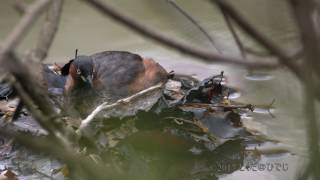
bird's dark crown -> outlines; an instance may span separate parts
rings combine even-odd
[[[76,68],[78,75],[80,75],[80,74],[86,77],[90,75],[92,75],[93,71],[93,61],[91,57],[89,56],[79,56],[76,58],[71,60],[66,64],[63,66],[61,70],[61,74],[65,76],[69,74],[70,72],[70,67],[72,63]]]

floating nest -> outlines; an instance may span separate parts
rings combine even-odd
[[[128,102],[124,101],[108,108],[101,108],[83,129],[81,120],[67,116],[63,118],[65,125],[77,130],[81,129],[83,136],[79,141],[82,147],[81,152],[91,157],[93,154],[97,161],[117,167],[120,172],[127,173],[132,178],[146,177],[150,178],[154,176],[161,177],[164,172],[167,179],[174,178],[192,177],[197,179],[217,177],[238,170],[247,164],[258,163],[263,154],[279,154],[288,153],[288,151],[277,147],[278,141],[269,139],[259,131],[252,131],[244,126],[242,116],[252,113],[254,109],[253,105],[231,101],[228,96],[236,91],[225,85],[225,78],[223,73],[213,76],[201,81],[188,76],[177,75],[163,86],[136,98],[131,98]],[[49,159],[44,155],[36,154],[18,145],[14,146],[14,141],[3,138],[0,145],[0,170],[11,170],[21,177],[30,177],[37,178],[45,176],[63,179],[66,175],[63,163],[53,159]],[[1,126],[9,127],[13,130],[26,132],[38,136],[44,136],[48,133],[38,125],[24,108],[15,121],[10,121],[18,101],[17,99],[10,99],[11,89],[6,86],[2,86],[0,92],[6,92],[1,95],[0,107],[1,115]],[[28,164],[24,167],[35,167],[30,171],[22,170],[15,162],[16,162]],[[275,145],[271,150],[262,150],[258,148],[267,143]],[[17,157],[17,153],[30,154],[27,156]],[[111,105],[106,102],[103,107]],[[168,165],[171,170],[166,169]]]

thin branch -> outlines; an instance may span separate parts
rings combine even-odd
[[[245,61],[241,58],[220,55],[197,48],[194,47],[187,44],[176,41],[169,37],[164,36],[137,22],[131,18],[115,10],[111,7],[105,3],[104,3],[99,0],[84,0],[89,4],[97,9],[102,13],[108,16],[114,20],[130,28],[130,30],[134,31],[144,37],[147,37],[156,41],[168,47],[170,47],[184,53],[194,57],[198,58],[204,62],[209,63],[217,62],[218,63],[226,63],[238,65],[247,67],[264,68],[274,68],[278,67],[278,63],[276,62],[264,61],[266,62],[258,61]]]
[[[47,173],[42,172],[39,170],[35,168],[33,170],[37,173],[45,178],[49,179],[50,180],[55,180],[52,176],[45,174]]]
[[[209,41],[216,50],[218,52],[221,54],[222,54],[222,52],[217,46],[215,42],[215,41],[212,36],[210,36],[208,32],[191,16],[188,12],[183,9],[173,0],[167,0],[168,4],[169,3],[178,11],[185,17],[200,30],[203,34]]]
[[[16,25],[14,29],[7,37],[2,43],[2,45],[0,51],[0,64],[4,59],[6,55],[6,54],[13,50],[20,42],[25,36],[25,35],[32,26],[33,24],[40,15],[44,11],[51,1],[52,0],[38,0],[36,1],[30,5],[28,7],[24,15],[20,20],[18,24]]]
[[[65,148],[70,148],[70,143],[67,138],[62,135],[68,133],[71,135],[76,135],[70,130],[68,130],[64,127],[60,125],[62,125],[58,118],[59,116],[54,110],[46,93],[40,87],[37,81],[33,81],[36,79],[30,72],[28,66],[22,63],[13,53],[9,53],[10,56],[6,57],[7,60],[5,64],[0,62],[0,66],[6,67],[6,70],[15,78],[11,82],[16,90],[19,96],[28,109],[32,114],[34,118],[38,121],[40,125],[44,128],[55,138],[63,144]]]
[[[252,55],[259,57],[266,58],[270,58],[275,57],[275,55],[269,52],[264,51],[260,51],[247,46],[244,46],[244,51],[249,54]],[[300,48],[295,51],[290,53],[290,59],[294,60],[298,60],[300,59],[304,56],[304,52],[302,48]]]
[[[52,117],[49,118],[53,118],[58,116],[55,112],[44,88],[41,88],[40,79],[37,77],[32,73],[30,73],[35,71],[36,70],[31,70],[30,66],[29,66],[25,64],[13,53],[9,53],[6,57],[7,61],[3,62],[0,62],[0,66],[6,69],[6,71],[13,75],[17,81],[21,84],[23,90],[27,92],[35,103],[39,106],[38,108],[45,114]],[[41,66],[37,67],[34,68],[41,68]]]
[[[54,134],[54,129],[53,124],[49,123],[51,121],[39,111],[38,107],[34,104],[32,99],[23,89],[20,83],[16,81],[17,80],[13,77],[9,77],[8,80],[13,86],[15,88],[21,99],[26,105],[28,109],[36,120],[37,120],[42,127],[48,131],[50,135]]]
[[[301,174],[299,174],[297,180],[304,180],[309,179],[310,175],[310,172],[312,168],[311,169],[311,164],[308,164],[307,167],[306,167],[303,169]]]
[[[222,13],[228,27],[231,33],[234,38],[239,49],[243,58],[246,58],[246,53],[257,56],[267,58],[274,56],[275,55],[269,52],[263,52],[255,50],[249,47],[244,45],[241,41],[228,15],[226,12],[225,13],[223,9],[219,4],[219,7]],[[291,54],[288,55],[292,60],[299,59],[303,56],[303,49],[300,49],[295,52]]]
[[[62,11],[62,8],[64,0],[55,0],[51,3],[51,7],[48,10],[46,19],[41,30],[39,38],[35,49],[32,51],[30,56],[36,61],[43,61],[46,57],[48,53],[48,51],[51,46],[59,26],[60,19]]]
[[[18,13],[22,15],[23,14],[27,11],[28,5],[24,0],[15,0],[14,7],[18,12]]]
[[[269,114],[272,118],[273,118],[277,117],[271,112],[271,108],[272,109],[274,104],[276,100],[274,98],[271,103],[267,106],[267,110]]]
[[[267,52],[258,51],[249,47],[244,45],[241,41],[239,36],[236,31],[227,13],[219,6],[220,9],[226,22],[227,26],[231,33],[240,51],[241,55],[245,60],[246,58],[246,54],[249,54],[254,55],[260,57],[267,58],[274,57],[274,54]],[[289,55],[291,60],[300,59],[303,55],[303,50],[299,49],[299,50]]]
[[[47,7],[52,0],[38,0],[28,6],[24,15],[14,29],[4,41],[0,50],[0,67],[4,70],[9,73],[16,79],[12,82],[20,97],[29,110],[42,127],[46,129],[55,138],[65,145],[64,148],[69,148],[70,144],[67,140],[63,135],[65,133],[73,133],[64,129],[61,125],[58,118],[58,114],[55,112],[46,92],[41,87],[40,83],[41,80],[34,75],[30,69],[30,67],[23,63],[16,55],[13,51],[25,35],[35,21]],[[41,71],[43,65],[40,65],[35,67]]]
[[[319,14],[317,14],[316,10],[317,4],[315,4],[315,1],[307,0],[290,0],[294,15],[295,15],[298,27],[300,28],[302,43],[304,45],[305,57],[305,61],[303,62],[304,74],[305,102],[304,107],[307,120],[306,123],[307,137],[309,149],[310,157],[310,175],[313,175],[313,179],[320,179],[320,160],[319,143],[318,118],[317,120],[316,104],[315,100],[316,96],[316,86],[319,81],[319,77],[320,75],[319,70],[320,64],[318,60],[320,53],[319,49],[320,47],[319,33],[318,22],[315,21],[315,18],[319,18]]]
[[[221,10],[226,22],[229,29],[232,34],[239,49],[243,58],[246,58],[246,53],[260,57],[268,58],[273,57],[274,57],[274,54],[267,52],[258,51],[250,47],[246,46],[241,42],[240,38],[237,33],[230,19],[226,13],[221,9]],[[302,49],[298,49],[298,50],[289,55],[292,60],[300,59],[303,55],[303,51]]]
[[[303,1],[299,0],[290,0],[292,9],[293,9],[293,15],[297,18],[295,18],[297,22],[296,22],[300,30],[301,37],[301,41],[304,46],[304,50],[306,55],[306,59],[311,62],[313,63],[312,69],[315,69],[314,73],[319,77],[320,77],[320,64],[318,60],[318,58],[320,55],[320,44],[319,35],[320,37],[319,28],[319,10],[315,9],[320,5],[313,1],[307,0]]]
[[[263,34],[259,32],[247,21],[226,1],[222,0],[212,0],[210,1],[216,4],[234,20],[245,32],[273,54],[277,55],[279,58],[280,63],[281,63],[289,68],[297,77],[301,79],[302,77],[301,70],[299,66],[292,60],[290,56],[289,56],[279,47],[271,41]]]
[[[146,95],[146,94],[154,92],[159,90],[163,88],[163,84],[161,83],[141,91],[133,95],[126,98],[121,99],[116,102],[112,104],[108,104],[108,102],[105,102],[95,108],[95,110],[89,115],[88,115],[86,119],[82,121],[80,126],[78,130],[78,132],[81,132],[85,130],[92,122],[95,117],[102,111],[106,111],[108,110],[117,108],[124,105],[124,104],[128,104],[137,99]]]
[[[32,99],[23,89],[20,83],[12,79],[11,82],[19,95],[19,96],[35,119],[47,132],[48,130],[49,135],[55,139],[56,139],[61,143],[63,147],[61,148],[71,149],[70,145],[71,145],[67,138],[62,135],[63,132],[66,132],[65,129],[60,127],[59,124],[55,123],[54,119],[50,118],[51,116],[43,114],[34,103]]]
[[[11,53],[13,50],[23,38],[32,25],[45,9],[50,4],[51,0],[38,0],[28,6],[24,15],[14,29],[5,40],[1,49],[0,50],[0,63],[2,67],[6,67],[7,71],[14,75],[14,76],[21,84],[23,88],[31,97],[39,107],[42,112],[47,115],[50,115],[50,119],[57,116],[53,109],[49,100],[48,99],[46,94],[39,88],[34,87],[40,87],[31,81],[35,79],[28,69],[21,62],[14,53]],[[62,0],[56,0],[52,5],[51,12],[51,16],[56,15],[55,17],[51,17],[51,20],[58,24],[61,10]],[[5,58],[9,59],[9,61],[5,62],[4,61]],[[55,30],[50,33],[55,35]],[[54,25],[50,27],[57,26],[58,25]],[[49,44],[51,42],[45,41]]]
[[[10,137],[14,137],[17,142],[22,145],[36,152],[40,152],[41,153],[45,152],[54,157],[61,160],[68,165],[68,168],[72,170],[71,175],[77,176],[71,178],[74,179],[123,179],[125,178],[120,176],[113,168],[109,166],[107,167],[102,164],[98,164],[94,162],[85,156],[76,151],[72,150],[64,149],[61,144],[53,139],[46,136],[44,137],[37,137],[29,135],[30,134],[8,131],[3,128],[0,132],[0,136]]]
[[[259,51],[251,48],[251,47],[246,46],[242,47],[244,48],[244,52],[245,50],[246,52],[251,54],[252,55],[258,56],[261,57],[270,57],[274,56],[272,53],[263,51]]]
[[[219,6],[220,9],[227,25],[227,26],[231,33],[240,51],[241,55],[245,60],[246,58],[246,54],[243,43],[241,41],[231,21],[229,17],[225,11]]]
[[[300,59],[304,57],[305,53],[303,48],[299,48],[301,49],[298,49],[295,51],[291,53],[291,59],[295,59],[296,60]]]
[[[314,177],[314,179],[319,179],[320,177],[320,159],[319,142],[318,121],[316,115],[316,106],[315,102],[314,89],[313,85],[309,82],[307,82],[305,86],[305,94],[306,98],[305,103],[305,111],[307,119],[306,124],[307,128],[308,138],[307,137],[308,142],[310,157],[313,157],[310,161],[311,170],[312,174]]]

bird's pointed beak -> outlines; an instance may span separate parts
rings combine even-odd
[[[84,81],[85,82],[91,86],[92,86],[92,83],[93,79],[91,75],[88,75],[88,76],[84,78],[82,75],[81,79],[82,77]]]

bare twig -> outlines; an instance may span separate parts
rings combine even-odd
[[[271,112],[271,110],[276,100],[274,98],[271,103],[268,105],[267,110],[271,117],[273,118],[277,117]]]
[[[42,172],[39,170],[35,168],[33,170],[37,173],[45,178],[49,179],[50,180],[55,180],[53,177],[43,172]]]
[[[224,12],[223,8],[222,8],[219,6],[220,9],[227,25],[227,26],[231,33],[240,51],[241,55],[245,60],[246,58],[246,53],[244,47],[244,46],[241,41],[231,21],[229,17],[226,13],[227,12]]]
[[[275,56],[269,52],[261,51],[256,50],[251,48],[247,46],[244,46],[243,48],[246,52],[251,54],[254,55],[261,57],[268,57]]]
[[[53,109],[52,104],[48,98],[46,91],[42,88],[41,87],[40,82],[36,81],[38,80],[40,81],[38,77],[35,77],[35,75],[29,72],[33,72],[35,70],[30,70],[29,66],[21,62],[21,61],[14,53],[10,53],[7,57],[8,60],[5,62],[0,62],[0,67],[5,67],[8,72],[14,76],[16,80],[20,83],[24,91],[25,91],[29,94],[32,99],[39,107],[38,107],[43,113],[47,115],[51,118],[57,117],[57,115]]]
[[[275,57],[275,55],[269,52],[263,51],[259,51],[250,47],[246,46],[244,46],[244,51],[249,54],[252,55],[264,58],[270,58]],[[304,52],[302,48],[296,50],[295,51],[290,53],[290,59],[294,60],[298,60],[302,58],[304,56]]]
[[[47,97],[46,93],[42,89],[35,87],[39,87],[39,82],[33,81],[38,78],[36,78],[30,73],[29,68],[26,68],[26,65],[21,62],[16,55],[12,52],[25,35],[25,34],[35,21],[45,9],[51,1],[49,0],[37,0],[27,8],[27,10],[24,15],[14,29],[5,40],[2,45],[3,45],[0,51],[0,63],[1,67],[5,67],[6,71],[7,71],[13,75],[21,85],[23,90],[27,92],[27,93],[31,98],[38,106],[38,107],[44,114],[49,115],[49,119],[57,116],[51,106],[51,104]],[[9,61],[4,62],[5,58]]]
[[[278,56],[281,63],[289,68],[297,77],[301,79],[302,77],[301,70],[299,66],[292,60],[290,56],[289,56],[279,47],[271,41],[263,34],[259,32],[240,15],[227,1],[221,0],[212,0],[210,1],[216,4],[234,20],[247,34],[253,38],[264,47],[272,53]]]
[[[297,180],[304,180],[309,179],[310,175],[311,175],[310,172],[312,168],[311,169],[311,164],[308,165],[303,169],[301,174],[299,174]]]
[[[305,111],[307,119],[307,127],[308,139],[307,137],[310,155],[312,158],[310,164],[311,168],[311,172],[314,177],[314,179],[319,179],[320,177],[320,158],[319,145],[319,141],[318,122],[316,116],[315,102],[314,89],[311,83],[310,82],[306,84],[305,88],[306,88],[305,92],[306,98],[305,103]]]
[[[9,79],[9,81],[17,91],[19,93],[19,97],[24,101],[22,102],[26,102],[27,107],[32,114],[33,114],[34,118],[38,121],[40,125],[52,134],[54,134],[53,131],[54,128],[52,126],[53,124],[47,122],[50,122],[39,110],[38,108],[33,102],[30,96],[26,93],[25,92],[21,86],[22,85],[18,82],[17,82],[13,77]]]
[[[202,50],[178,41],[172,40],[172,38],[167,37],[152,30],[137,22],[131,18],[113,9],[113,8],[99,0],[84,0],[104,14],[110,17],[116,21],[130,28],[131,30],[136,32],[144,37],[147,37],[156,41],[164,45],[175,49],[179,51],[189,55],[195,57],[204,62],[209,63],[215,62],[218,63],[225,63],[234,64],[242,66],[260,68],[275,68],[278,66],[278,62],[262,61],[244,61],[244,59],[227,56],[225,56]]]
[[[12,78],[8,78],[9,82],[11,83],[18,93],[20,98],[24,102],[28,109],[36,120],[37,120],[42,127],[48,131],[50,135],[54,135],[55,134],[55,130],[54,123],[51,123],[50,119],[49,119],[39,111],[38,107],[34,104],[32,99],[23,89],[20,83],[15,80],[14,77],[10,77]]]
[[[19,144],[23,145],[28,148],[32,149],[33,151],[42,153],[45,152],[56,158],[61,160],[66,163],[71,170],[71,175],[73,175],[73,179],[110,179],[108,178],[115,179],[124,179],[124,177],[120,178],[121,176],[114,170],[110,167],[103,166],[103,164],[97,164],[85,156],[81,155],[79,152],[75,151],[68,150],[61,147],[61,144],[53,139],[46,136],[44,137],[36,137],[25,133],[11,132],[5,129],[0,130],[0,136],[11,137],[15,137],[15,139]]]
[[[20,15],[21,13],[21,15],[25,13],[28,7],[27,3],[23,0],[15,0],[14,7],[19,13]]]
[[[27,32],[35,21],[46,8],[49,4],[51,0],[37,0],[32,4],[28,6],[26,5],[24,1],[16,1],[16,5],[17,4],[24,7],[24,15],[14,29],[8,36],[2,44],[2,46],[0,50],[0,62],[3,66],[1,67],[9,67],[12,69],[8,69],[9,72],[14,73],[17,75],[17,68],[12,62],[6,63],[3,62],[5,58],[7,58],[10,56],[12,60],[14,56],[10,55],[9,55],[24,37],[26,32]],[[21,65],[15,56],[14,61],[18,63],[18,65]],[[24,69],[25,67],[22,65],[20,68]],[[25,71],[23,71],[27,74],[29,73]],[[8,65],[3,65],[5,64],[10,64]],[[20,76],[20,77],[25,78],[25,77]],[[53,112],[52,110],[50,113]]]
[[[101,111],[105,111],[107,110],[116,108],[124,105],[130,103],[136,99],[137,99],[144,96],[149,93],[156,91],[163,88],[163,84],[161,83],[156,85],[141,91],[133,95],[123,99],[121,99],[116,102],[112,104],[108,104],[108,102],[105,102],[100,105],[97,107],[95,109],[90,115],[88,115],[86,119],[82,121],[80,126],[78,130],[78,132],[81,132],[86,129],[93,120]]]
[[[318,60],[318,58],[320,55],[320,42],[319,35],[320,37],[319,28],[319,20],[318,22],[319,14],[318,10],[316,9],[318,5],[315,1],[305,0],[307,1],[295,0],[290,0],[293,10],[294,15],[296,18],[298,26],[300,30],[301,36],[301,40],[304,46],[304,50],[308,61],[313,62],[313,66],[310,68],[315,69],[314,73],[320,76],[320,64]]]
[[[222,13],[228,27],[239,49],[241,54],[244,59],[246,58],[246,53],[248,53],[256,56],[268,58],[273,56],[275,55],[269,52],[260,52],[253,49],[249,47],[244,45],[241,41],[240,38],[237,33],[228,15],[221,6],[219,3],[218,5]],[[304,50],[300,49],[295,52],[291,54],[287,55],[293,60],[296,59],[300,59],[303,55],[303,51]]]
[[[0,67],[13,76],[12,84],[17,91],[18,95],[36,120],[38,121],[40,125],[48,131],[51,136],[61,143],[62,149],[70,149],[71,144],[65,136],[66,133],[75,134],[69,130],[68,131],[63,127],[61,125],[58,114],[54,111],[52,104],[49,99],[46,91],[41,87],[42,79],[36,75],[42,76],[42,64],[35,64],[35,69],[39,74],[35,75],[35,71],[21,61],[14,52],[14,50],[19,43],[23,38],[32,25],[45,9],[50,4],[51,0],[38,0],[28,6],[24,15],[14,29],[4,41],[0,50]],[[62,5],[57,2],[56,1],[56,5]],[[60,13],[60,11],[56,13]]]
[[[0,50],[0,67],[12,75],[11,82],[21,99],[33,116],[40,124],[44,128],[49,132],[51,136],[47,136],[43,138],[36,137],[25,134],[10,132],[2,128],[0,134],[6,136],[15,137],[17,141],[23,145],[39,152],[46,152],[56,157],[61,159],[69,165],[69,168],[74,168],[77,173],[74,179],[79,179],[79,174],[81,175],[81,179],[84,178],[88,179],[92,178],[97,179],[104,179],[113,175],[114,170],[107,173],[95,173],[98,171],[107,170],[101,165],[97,165],[75,152],[76,148],[71,148],[71,143],[65,138],[63,133],[66,132],[59,122],[56,121],[58,116],[55,112],[44,90],[39,87],[41,87],[35,76],[32,72],[30,67],[25,64],[15,55],[14,50],[35,21],[51,1],[49,0],[37,0],[27,8],[25,13],[21,20],[12,32],[4,42],[2,47]],[[56,3],[58,9],[54,12],[56,16],[51,19],[54,24],[50,27],[50,25],[44,25],[51,30],[47,32],[52,36],[46,39],[39,40],[38,46],[42,44],[45,48],[40,50],[42,54],[39,55],[39,59],[43,59],[46,55],[46,53],[49,48],[56,30],[50,29],[56,27],[58,22],[61,6],[62,1]],[[36,68],[41,69],[42,65]]]
[[[32,25],[49,4],[52,0],[38,0],[36,1],[30,5],[28,7],[24,15],[14,29],[7,37],[2,43],[2,45],[0,51],[0,63],[3,61],[7,53],[8,53],[14,49],[25,36],[26,32],[30,29]]]
[[[317,5],[315,1],[307,0],[302,1],[300,0],[290,0],[294,14],[296,17],[298,26],[300,29],[302,39],[302,43],[304,46],[305,56],[305,60],[303,63],[304,72],[305,103],[304,107],[307,120],[306,123],[306,128],[308,136],[307,138],[308,142],[310,157],[310,175],[312,175],[314,179],[320,179],[320,163],[319,140],[318,121],[316,113],[316,104],[315,100],[316,96],[316,86],[318,81],[319,83],[320,74],[319,70],[320,64],[318,60],[320,53],[319,49],[320,47],[319,30],[318,21],[314,19],[319,18],[319,15],[316,9]]]
[[[46,58],[48,51],[51,46],[59,26],[60,19],[62,11],[62,7],[64,0],[55,0],[51,3],[51,7],[48,10],[46,19],[43,25],[36,47],[32,52],[31,50],[31,56],[33,60],[38,61],[42,61]]]
[[[30,72],[26,65],[25,65],[20,61],[17,58],[13,53],[10,53],[6,64],[0,64],[3,68],[5,66],[8,72],[12,74],[14,78],[11,82],[16,90],[19,96],[28,109],[43,128],[45,128],[49,133],[51,135],[63,144],[65,148],[70,148],[71,143],[67,141],[69,140],[64,136],[67,132],[71,135],[76,135],[72,131],[65,129],[58,118],[59,116],[53,109],[52,105],[49,100],[46,93],[40,87],[37,83],[33,81],[35,79]]]
[[[49,0],[37,0],[32,4],[28,6],[24,15],[14,29],[3,43],[3,45],[0,51],[0,66],[7,72],[11,74],[14,78],[13,85],[17,91],[19,96],[38,122],[51,134],[67,147],[71,144],[61,135],[65,133],[64,129],[58,121],[58,114],[54,110],[52,104],[49,99],[46,92],[41,87],[40,82],[41,80],[34,75],[30,69],[30,67],[23,63],[21,61],[15,54],[13,51],[25,35],[35,21],[46,8],[51,1]],[[40,77],[42,70],[42,65],[40,65],[35,67],[40,70]]]
[[[167,0],[168,4],[169,3],[184,16],[193,24],[198,28],[209,41],[216,50],[218,52],[221,54],[223,52],[217,47],[217,43],[216,45],[215,41],[212,36],[210,36],[208,32],[191,16],[188,12],[183,9],[173,0]]]

